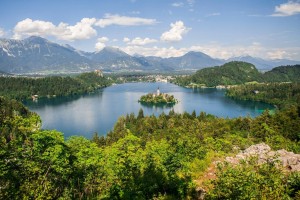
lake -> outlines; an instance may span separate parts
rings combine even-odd
[[[176,112],[183,113],[184,111],[191,113],[194,109],[198,115],[201,111],[221,117],[236,117],[249,115],[253,117],[259,115],[266,109],[274,109],[271,105],[259,102],[247,101],[241,101],[230,99],[225,96],[225,90],[210,88],[199,88],[191,89],[180,87],[176,85],[168,83],[157,83],[127,83],[118,85],[114,85],[97,91],[91,94],[68,97],[60,97],[48,99],[40,99],[36,102],[28,101],[23,103],[32,111],[36,112],[41,116],[43,129],[55,129],[64,133],[66,138],[73,135],[80,135],[91,138],[96,131],[100,135],[104,135],[113,128],[114,124],[120,116],[124,116],[133,112],[137,115],[140,108],[144,109],[144,115],[159,115],[163,112],[168,113],[172,108]],[[180,102],[172,107],[166,106],[157,106],[141,105],[138,101],[141,95],[148,93],[155,93],[158,87],[162,93],[166,93],[174,95]]]

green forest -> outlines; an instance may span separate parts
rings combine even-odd
[[[0,77],[0,96],[5,96],[9,98],[20,100],[27,99],[31,98],[32,95],[38,95],[39,98],[48,97],[63,96],[67,96],[81,94],[91,92],[98,88],[105,87],[111,85],[112,81],[105,77],[96,74],[98,73],[90,72],[88,73],[84,73],[74,77],[66,76],[68,77],[55,76],[43,77],[39,78],[21,77]]]
[[[206,171],[214,161],[223,160],[225,156],[237,153],[237,147],[242,150],[253,144],[264,142],[274,149],[285,149],[296,153],[300,153],[300,108],[294,106],[277,112],[271,116],[267,111],[257,118],[244,117],[229,119],[220,118],[201,112],[197,116],[196,112],[179,114],[173,111],[159,116],[144,116],[142,109],[136,117],[133,113],[120,118],[115,125],[114,129],[105,136],[99,136],[95,134],[92,140],[81,137],[75,136],[65,140],[62,133],[52,130],[41,130],[41,120],[36,114],[32,113],[19,102],[0,97],[0,104],[0,144],[0,199],[194,199],[198,198],[197,188],[204,188],[206,192],[205,199],[295,199],[300,197],[300,172],[283,173],[281,168],[277,168],[275,163],[268,163],[260,165],[255,162],[236,166],[224,165],[215,169],[218,178],[205,180]]]
[[[265,83],[274,82],[300,82],[300,65],[288,66],[283,66],[277,67],[265,73],[261,73],[257,70],[255,66],[249,63],[237,61],[233,61],[225,64],[221,66],[206,68],[199,70],[194,74],[189,76],[179,76],[172,82],[181,86],[194,87],[192,86],[201,87],[215,87],[219,85],[238,85],[247,83],[252,82],[267,82]]]
[[[140,97],[139,102],[143,103],[154,104],[174,104],[178,102],[178,101],[173,95],[165,94],[159,94],[159,95],[148,93],[150,94],[143,95]]]
[[[247,100],[260,101],[275,105],[280,108],[288,107],[292,105],[300,105],[300,83],[259,83],[255,84],[249,84],[236,86],[231,88],[226,91],[226,95],[235,99],[243,100]]]
[[[300,120],[299,83],[262,83],[242,85],[226,90],[229,97],[240,99],[262,101],[278,105],[278,109],[273,114],[267,110],[257,117],[220,118],[204,112],[176,113],[172,110],[157,116],[145,116],[142,108],[137,115],[133,113],[121,116],[115,124],[113,130],[102,136],[95,133],[92,139],[76,136],[65,139],[63,134],[55,130],[41,130],[42,121],[36,113],[32,113],[18,101],[13,99],[29,98],[33,93],[45,98],[48,95],[70,95],[92,91],[111,84],[112,80],[98,75],[92,72],[73,77],[19,78],[0,78],[2,87],[0,101],[0,199],[165,199],[206,199],[210,200],[225,199],[270,199],[275,200],[300,198],[300,173],[281,166],[278,160],[258,163],[258,157],[254,156],[248,161],[242,161],[236,165],[226,162],[226,157],[235,155],[254,144],[264,143],[270,146],[272,150],[285,150],[300,154]],[[299,67],[292,66],[293,73],[284,67],[276,68],[267,74],[277,80],[276,75],[278,70],[290,81],[297,82],[298,78],[292,79]],[[240,70],[249,70],[249,74],[258,75],[251,66]],[[11,87],[10,91],[5,87]]]

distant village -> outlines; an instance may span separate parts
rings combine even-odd
[[[123,82],[162,82],[166,83],[169,82],[174,79],[174,77],[167,75],[136,75],[128,76],[130,75],[125,75],[117,78],[118,81]]]

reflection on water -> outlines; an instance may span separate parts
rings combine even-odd
[[[163,108],[161,109],[171,108],[176,104],[174,103],[168,103],[170,104],[164,103],[152,103],[138,102],[142,105],[143,109],[145,107],[156,109],[154,108]]]
[[[221,117],[234,117],[250,115],[251,116],[257,116],[266,109],[274,109],[270,105],[259,102],[245,101],[241,101],[235,100],[225,97],[225,90],[209,88],[205,89],[200,88],[190,89],[184,88],[168,83],[125,83],[127,84],[115,85],[107,88],[101,89],[96,92],[91,94],[68,97],[64,97],[45,99],[40,99],[36,102],[29,101],[25,103],[31,110],[37,112],[41,117],[43,121],[43,129],[56,129],[64,133],[66,137],[73,135],[82,135],[86,137],[91,138],[94,132],[104,135],[111,129],[120,116],[124,116],[129,113],[133,113],[137,114],[141,107],[144,111],[144,115],[160,115],[162,112],[167,113],[172,109],[176,112],[182,113],[186,111],[191,113],[194,109],[198,115],[202,111]],[[180,101],[173,106],[167,105],[146,105],[138,102],[140,96],[150,92],[155,92],[158,86],[161,92],[171,94]]]

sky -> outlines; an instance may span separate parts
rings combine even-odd
[[[181,56],[190,51],[199,51],[205,53],[214,58],[227,59],[233,57],[249,55],[266,59],[288,59],[300,61],[300,0],[161,0],[0,0],[0,38],[23,39],[33,35],[43,37],[53,42],[61,44],[69,44],[77,49],[90,52],[99,51],[107,46],[117,47],[131,55],[170,57]]]

